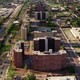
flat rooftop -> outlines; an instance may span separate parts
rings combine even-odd
[[[59,50],[58,52],[54,52],[50,51],[52,52],[48,51],[41,52],[39,51],[33,51],[32,54],[37,55],[62,55],[68,53],[64,50]]]
[[[58,76],[56,77],[48,77],[47,80],[77,80],[75,76]]]
[[[60,40],[60,38],[54,37],[44,36],[46,37],[42,37],[34,38],[34,40],[45,39],[52,38],[56,40]]]
[[[22,40],[23,41],[18,41],[14,46],[14,50],[17,52],[22,52],[21,45],[21,43],[24,43],[24,49],[26,52],[28,45],[29,47],[28,43]]]
[[[45,31],[34,31],[34,33],[46,33],[44,32],[51,33],[51,32],[55,33],[58,31],[56,30],[49,31],[43,30]]]

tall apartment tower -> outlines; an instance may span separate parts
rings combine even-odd
[[[45,4],[41,2],[37,2],[36,4],[35,2],[35,19],[38,20],[46,20],[44,19],[48,18],[48,12]]]
[[[21,68],[23,65],[22,66],[23,62],[23,58],[22,53],[22,49],[17,49],[17,47],[14,51],[14,64],[17,68]]]
[[[27,27],[23,26],[21,28],[21,37],[23,40],[27,40]]]
[[[21,68],[23,65],[24,51],[24,42],[20,41],[22,42],[17,42],[15,46],[14,47],[14,51],[13,49],[14,55],[14,65],[19,68]]]
[[[44,37],[40,38],[34,38],[34,51],[41,51],[41,52],[45,51],[49,51],[49,49],[52,49],[53,51],[54,52],[59,50],[60,48],[61,42],[60,44],[60,39],[58,38],[47,37],[43,38]]]
[[[44,19],[48,18],[48,12],[43,12],[39,11],[41,12],[35,12],[35,19],[38,20],[46,20]]]

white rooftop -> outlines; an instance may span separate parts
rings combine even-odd
[[[48,77],[47,80],[76,80],[76,77],[74,76],[59,76],[55,77]]]
[[[12,23],[16,24],[19,24],[19,21],[15,21]]]

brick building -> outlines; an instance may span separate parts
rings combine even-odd
[[[37,2],[36,4],[35,2],[35,19],[38,20],[46,20],[44,19],[48,18],[48,12],[46,8],[47,6],[41,2]]]
[[[49,51],[50,48],[51,50],[52,48],[53,52],[60,50],[61,43],[59,38],[49,37],[41,37],[39,38],[34,38],[34,51],[41,51],[41,52],[45,51]]]
[[[27,55],[30,57],[31,61],[31,68],[35,70],[46,71],[52,71],[64,69],[67,65],[67,55],[66,51],[62,50],[61,50],[58,52],[53,53],[47,52],[43,52],[35,51],[33,55]]]
[[[14,51],[14,65],[19,68],[21,68],[23,64],[23,60],[22,53],[22,49],[17,49],[15,50]]]
[[[14,60],[14,65],[19,68],[22,67],[23,67],[24,54],[25,52],[24,53],[25,49],[26,48],[24,48],[26,43],[23,42],[25,41],[20,41],[16,43],[13,50],[14,54],[13,56]]]
[[[60,70],[66,68],[68,62],[67,57],[67,52],[64,50],[59,50],[60,48],[60,39],[55,38],[51,38],[47,37],[49,38],[45,37],[50,40],[46,40],[46,42],[45,41],[44,37],[43,40],[42,39],[39,44],[39,39],[37,42],[36,40],[36,46],[37,44],[36,49],[36,51],[33,51],[32,54],[26,54],[28,53],[24,54],[25,50],[23,43],[21,44],[22,43],[17,44],[18,46],[15,45],[14,50],[14,65],[17,67],[23,67],[23,64],[28,66],[30,69],[42,71],[51,71]],[[49,44],[48,46],[48,42],[46,45],[43,44],[47,42],[47,41],[51,42]],[[41,50],[42,50],[44,51],[37,50],[41,48]],[[54,45],[56,46],[53,46]]]

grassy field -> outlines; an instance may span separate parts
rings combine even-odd
[[[59,12],[58,15],[61,16],[69,16],[70,14],[70,12]]]
[[[62,5],[58,4],[53,4],[52,2],[51,6],[54,7],[58,7]]]

